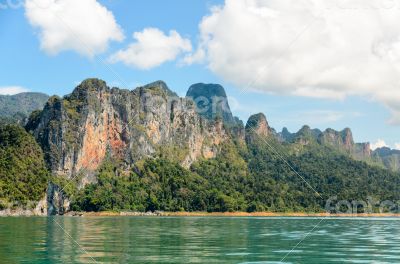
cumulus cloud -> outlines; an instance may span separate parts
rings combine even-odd
[[[20,93],[24,92],[28,92],[29,90],[23,87],[19,86],[7,86],[3,87],[0,87],[0,95],[11,95]]]
[[[398,150],[400,150],[400,143],[395,143],[395,144],[394,148]]]
[[[341,1],[302,0],[294,1],[269,0],[226,0],[223,5],[213,7],[208,15],[203,18],[199,26],[200,40],[197,50],[185,58],[186,63],[202,62],[207,64],[208,68],[222,78],[243,88],[273,93],[320,98],[342,99],[350,95],[357,95],[381,102],[389,108],[393,114],[389,122],[393,124],[400,124],[400,91],[398,75],[400,77],[400,24],[398,20],[400,13],[400,4],[395,1],[357,0]]]
[[[112,13],[105,7],[95,0],[26,0],[25,5],[25,14],[31,25],[39,30],[39,35],[41,48],[49,54],[54,55],[62,51],[73,50],[83,55],[90,57],[103,52],[107,49],[110,41],[122,41],[124,37],[123,33],[120,27],[117,23]]]
[[[380,139],[378,139],[375,143],[371,143],[370,146],[370,147],[372,150],[376,150],[376,149],[384,147],[388,147],[388,146],[385,142],[384,140]]]
[[[133,33],[133,37],[136,41],[123,50],[121,50],[112,55],[109,60],[113,63],[122,62],[126,65],[141,69],[150,69],[158,66],[168,61],[172,61],[176,59],[178,55],[182,54],[184,52],[190,52],[192,49],[191,43],[189,39],[182,38],[175,30],[171,30],[168,35],[165,34],[160,30],[156,28],[146,28],[142,31]]]

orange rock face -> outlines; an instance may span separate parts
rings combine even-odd
[[[82,168],[92,170],[96,169],[105,156],[106,152],[107,133],[104,131],[103,126],[94,125],[89,119],[86,123],[85,128],[83,142],[80,156],[77,161],[76,168],[78,171]]]
[[[123,161],[128,167],[139,159],[151,156],[156,153],[159,148],[165,145],[177,146],[188,151],[186,155],[181,162],[183,166],[187,167],[200,157],[209,158],[214,157],[218,151],[218,147],[227,137],[221,122],[214,123],[206,121],[196,113],[193,103],[188,99],[175,97],[170,105],[167,89],[162,85],[154,87],[140,87],[132,91],[114,88],[110,89],[103,81],[95,79],[88,79],[76,88],[73,93],[63,98],[57,98],[44,109],[43,117],[34,132],[39,142],[43,142],[49,165],[53,173],[71,178],[79,173],[83,173],[82,185],[94,180],[94,174],[107,156]]]
[[[100,120],[99,124],[92,124],[92,119],[88,119],[85,126],[84,136],[83,141],[80,158],[78,159],[76,167],[77,170],[83,169],[96,170],[104,159],[107,151],[107,146],[109,146],[113,157],[122,157],[126,144],[120,137],[126,128],[122,126],[118,120],[114,118],[109,119],[109,113],[104,112]]]

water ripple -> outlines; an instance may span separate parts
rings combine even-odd
[[[81,218],[67,217],[45,218],[32,218],[0,218],[0,263],[32,263],[37,264],[70,263],[93,263],[93,259],[98,263],[279,263],[282,258],[286,256],[284,263],[400,263],[400,221],[391,218],[357,219],[326,219],[311,233],[307,235],[321,219],[317,218],[263,218],[171,217],[115,217]],[[303,238],[303,242],[293,249]],[[60,226],[69,234],[64,233]]]

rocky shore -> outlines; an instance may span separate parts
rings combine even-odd
[[[148,212],[135,212],[127,211],[115,212],[111,211],[95,212],[81,212],[71,211],[64,214],[64,216],[73,217],[96,217],[119,216],[144,216],[167,217],[400,217],[400,214],[396,213],[379,213],[341,214],[318,213],[294,212],[255,212],[251,213],[245,212],[166,212],[162,211]],[[0,210],[0,217],[11,216],[46,216],[46,213],[36,210],[12,209],[8,209],[4,210]]]
[[[25,209],[7,209],[3,210],[0,210],[0,217],[13,216],[46,216],[47,214],[42,212],[42,211],[33,210]]]
[[[251,213],[245,212],[166,212],[162,211],[148,212],[115,212],[105,211],[103,212],[67,212],[66,216],[96,217],[109,216],[147,216],[170,217],[400,217],[400,214],[392,213],[351,214],[339,214],[317,213],[295,212],[255,212]]]

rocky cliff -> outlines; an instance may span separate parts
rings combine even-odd
[[[297,142],[306,145],[310,144],[311,142],[325,146],[328,146],[334,149],[347,154],[358,160],[370,160],[371,156],[371,151],[369,143],[355,143],[353,138],[352,131],[348,128],[346,128],[341,131],[337,131],[333,129],[329,128],[323,131],[316,129],[312,129],[308,126],[303,126],[298,132],[294,133],[290,133],[287,128],[283,128],[281,132],[277,134],[278,140],[282,142],[286,142],[290,143]]]
[[[238,174],[246,175],[246,162],[240,156],[250,150],[265,147],[266,141],[270,141],[286,153],[298,157],[307,152],[322,153],[322,157],[331,157],[337,154],[342,159],[352,161],[356,159],[366,161],[373,165],[385,166],[398,171],[398,153],[384,150],[372,152],[368,143],[355,143],[350,128],[339,131],[328,129],[324,131],[304,126],[296,133],[290,133],[285,127],[279,134],[270,126],[264,114],[260,113],[250,116],[244,128],[242,121],[232,115],[223,86],[208,84],[197,84],[190,87],[185,98],[179,98],[164,82],[159,81],[131,90],[108,87],[104,81],[97,79],[87,79],[75,88],[72,93],[61,98],[56,96],[49,98],[43,110],[32,113],[26,126],[41,147],[47,166],[55,177],[51,179],[46,192],[36,210],[42,214],[65,214],[74,203],[64,189],[63,183],[72,184],[75,190],[82,191],[94,186],[101,188],[101,166],[109,164],[113,166],[108,173],[115,176],[116,181],[120,175],[137,174],[143,176],[143,164],[149,165],[149,160],[163,159],[158,166],[166,166],[173,171],[178,168],[187,169],[197,160],[202,160],[192,166],[191,170],[204,166],[207,172],[206,179],[210,176],[219,169],[241,168],[240,172],[222,173],[227,181]],[[154,208],[157,204],[150,195],[154,190],[143,190],[135,199],[146,199],[141,205],[145,208]],[[186,187],[177,188],[178,196],[186,197],[190,193]],[[227,158],[224,162],[206,159],[216,158],[218,153]],[[149,181],[155,181],[150,176],[142,185],[146,187]],[[192,171],[183,170],[182,175],[191,175]],[[264,148],[262,152],[268,154],[269,148]],[[87,183],[98,183],[87,187]],[[264,162],[260,155],[258,162]],[[196,171],[200,176],[204,171]],[[90,201],[95,209],[97,205]],[[116,185],[114,191],[119,191]],[[172,164],[165,163],[165,159]]]
[[[322,132],[319,136],[318,140],[320,144],[330,146],[341,151],[345,152],[349,154],[354,158],[360,160],[368,160],[371,156],[370,143],[355,143],[354,141],[352,132],[350,128],[346,128],[341,131],[337,131],[329,128]]]
[[[27,126],[31,131],[44,150],[46,162],[53,173],[67,178],[71,178],[81,174],[81,185],[95,181],[94,173],[101,164],[108,157],[121,161],[128,169],[135,162],[145,157],[153,155],[171,147],[179,151],[180,162],[183,166],[187,167],[199,157],[212,158],[217,152],[219,144],[226,139],[226,133],[220,121],[210,121],[203,118],[197,113],[193,101],[188,98],[180,98],[168,88],[164,82],[159,81],[136,89],[132,91],[108,87],[104,81],[96,79],[86,79],[71,94],[62,98],[54,97],[50,98],[42,112],[31,119]]]
[[[232,114],[224,88],[218,84],[208,84],[198,83],[190,86],[187,92],[186,96],[192,99],[196,103],[198,113],[204,117],[210,120],[214,120],[217,118],[221,118],[225,124],[235,124],[236,122]]]
[[[246,142],[249,143],[253,143],[257,141],[258,139],[262,139],[269,136],[275,136],[275,131],[270,127],[264,114],[263,113],[259,113],[251,116],[249,118],[246,124],[245,130],[245,134]]]
[[[198,83],[190,86],[187,92],[186,97],[191,99],[195,104],[197,113],[201,116],[210,121],[221,120],[223,123],[225,129],[234,137],[244,140],[245,136],[245,131],[243,122],[237,117],[233,116],[231,111],[226,93],[224,87],[218,84],[210,84]]]
[[[372,156],[374,160],[378,162],[383,163],[385,167],[390,169],[394,171],[400,171],[400,150],[391,149],[387,147],[383,147],[377,149],[372,152]]]
[[[351,130],[349,128],[345,128],[345,129],[341,131],[337,131],[333,129],[329,128],[328,128],[318,136],[318,139],[321,144],[325,145],[329,145],[333,147],[339,148],[344,150],[350,152],[352,151],[354,146],[354,142]]]

